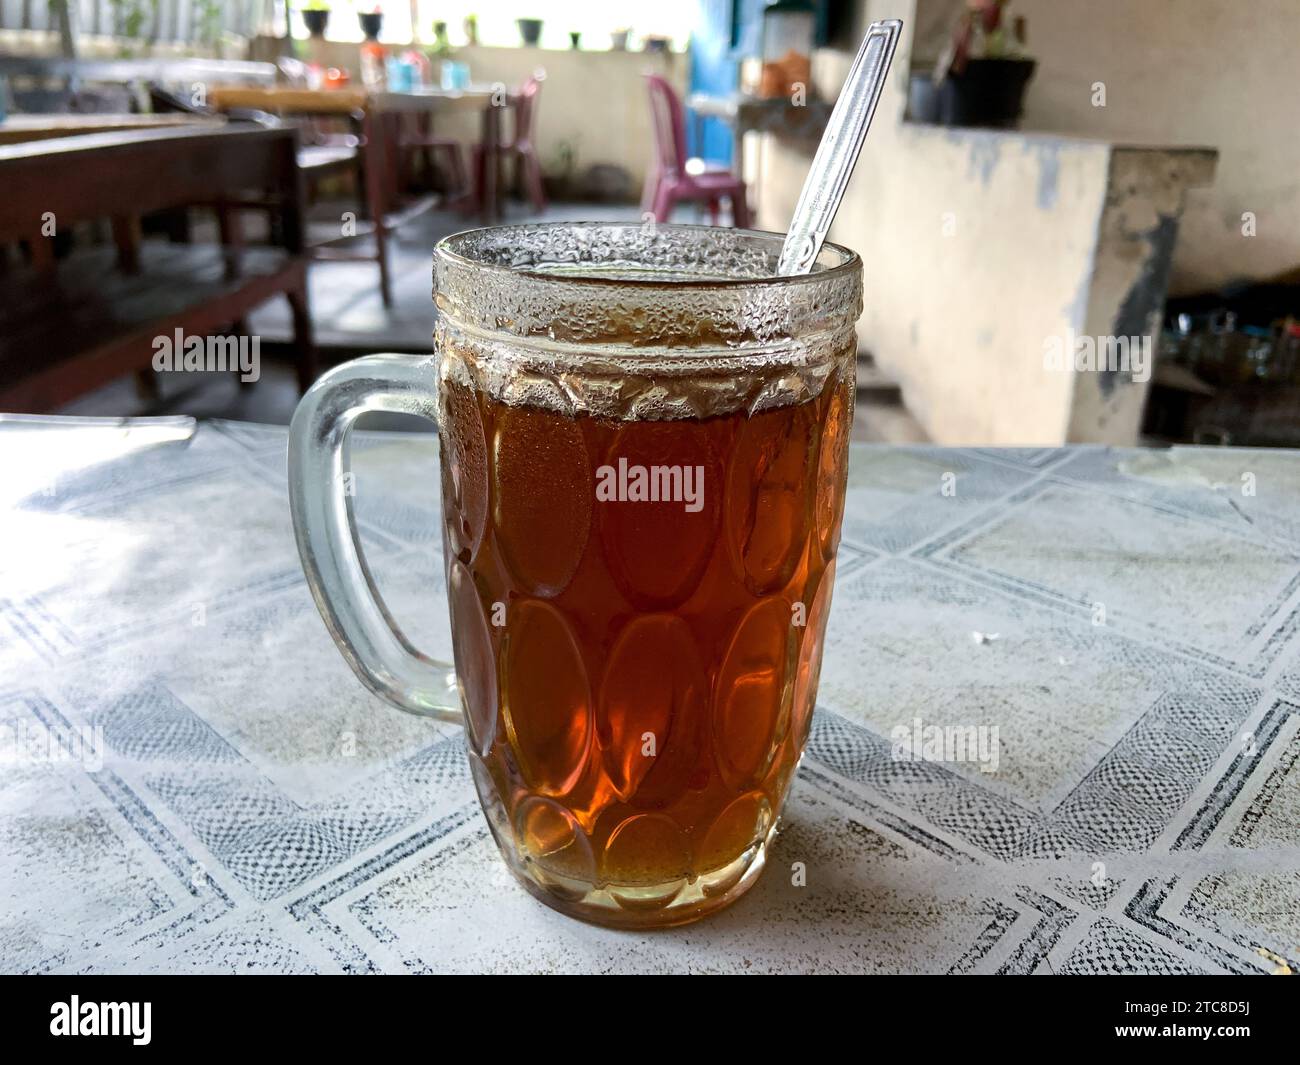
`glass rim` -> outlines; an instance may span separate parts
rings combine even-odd
[[[462,230],[439,239],[434,248],[434,257],[452,267],[534,280],[603,289],[625,287],[678,293],[760,288],[779,288],[792,285],[824,284],[853,273],[863,265],[860,256],[851,249],[830,241],[824,243],[817,258],[830,254],[837,256],[839,261],[805,274],[722,277],[680,278],[630,277],[624,274],[607,276],[577,273],[558,273],[491,262],[465,253],[463,249],[485,234],[503,230],[538,233],[548,230],[640,229],[647,223],[627,220],[605,221],[567,221],[511,223]],[[655,223],[656,228],[681,232],[698,231],[715,239],[720,235],[731,234],[774,244],[774,262],[786,235],[770,231],[692,224]]]

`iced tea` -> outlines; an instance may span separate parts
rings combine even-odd
[[[668,923],[697,916],[759,870],[755,858],[771,830],[804,746],[813,710],[844,495],[848,432],[852,411],[852,350],[842,350],[818,395],[751,413],[742,408],[702,417],[637,420],[510,403],[475,385],[453,345],[443,351],[441,415],[445,558],[457,668],[466,709],[475,780],[499,841],[525,882],[563,900],[607,908],[610,923]]]
[[[855,326],[862,307],[862,263],[847,249],[826,243],[805,275],[777,276],[781,236],[698,226],[560,222],[492,227],[441,240],[434,254],[434,358],[371,354],[335,368],[313,385],[295,411],[289,446],[289,496],[304,574],[327,627],[362,684],[401,710],[464,725],[476,788],[501,854],[526,888],[553,908],[601,924],[648,927],[691,921],[734,900],[756,881],[809,731],[833,584],[855,387]],[[440,429],[443,545],[455,664],[438,661],[414,649],[385,603],[363,558],[348,482],[348,434],[357,417],[374,409],[436,418]]]

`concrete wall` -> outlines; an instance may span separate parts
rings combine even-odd
[[[1158,347],[1172,261],[1187,201],[1199,189],[1212,184],[1216,160],[1213,151],[1193,148],[1153,149],[1110,148],[1105,204],[1098,222],[1090,276],[1086,283],[1086,303],[1078,308],[1074,334],[1095,338],[1138,338],[1149,345],[1143,377],[1150,375]],[[1066,441],[1133,443],[1138,441],[1148,384],[1133,374],[1099,368],[1094,372],[1074,373]]]
[[[538,119],[537,139],[543,168],[548,174],[561,170],[564,147],[572,152],[578,175],[594,165],[613,165],[627,170],[632,199],[638,199],[652,152],[652,126],[643,73],[653,71],[670,79],[684,97],[690,60],[684,53],[650,54],[646,53],[467,46],[456,49],[455,59],[468,63],[474,83],[501,82],[514,88],[539,68],[546,72]],[[328,62],[356,73],[359,67],[358,45],[340,42],[326,42]],[[477,121],[472,115],[446,119],[438,131],[461,138],[467,145],[478,139]]]
[[[1220,152],[1214,186],[1190,193],[1173,262],[1170,287],[1173,293],[1203,291],[1240,277],[1266,278],[1300,267],[1300,138],[1296,134],[1296,111],[1300,103],[1300,7],[1295,0],[1135,0],[1012,0],[1011,9],[1027,18],[1029,52],[1040,64],[1028,92],[1023,128],[1140,143],[1209,145]],[[942,34],[957,0],[919,0],[924,23]],[[1242,214],[1255,213],[1257,236],[1242,235]],[[1106,106],[1094,107],[1092,86],[1099,81],[1105,84]],[[921,51],[936,55],[933,31]]]
[[[1146,386],[1127,375],[1082,374],[1045,369],[1044,354],[1049,338],[1082,335],[1151,335],[1157,322],[1185,188],[1211,178],[1212,155],[1154,150],[1117,152],[1108,141],[999,131],[951,130],[903,122],[914,0],[863,0],[857,36],[870,20],[892,16],[904,19],[904,39],[867,143],[831,235],[864,256],[866,309],[858,327],[862,345],[902,387],[905,403],[935,441],[948,444],[1048,445],[1071,441],[1135,442]],[[761,146],[757,219],[762,228],[785,229],[811,159],[810,146],[767,136]],[[817,55],[813,80],[829,95],[841,84],[852,56],[825,50]]]

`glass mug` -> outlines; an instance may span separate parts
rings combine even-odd
[[[690,226],[557,223],[498,227],[449,236],[435,251],[435,358],[376,354],[328,372],[304,397],[294,417],[289,450],[291,504],[300,554],[314,598],[343,655],[366,686],[400,709],[464,723],[473,778],[495,840],[511,869],[532,894],[564,913],[615,927],[683,924],[730,903],[755,882],[809,732],[834,575],[855,392],[855,323],[861,308],[861,266],[856,254],[828,243],[808,276],[774,277],[782,238],[771,234]],[[434,662],[411,646],[387,611],[359,552],[350,496],[343,492],[348,433],[357,415],[369,409],[413,413],[435,420],[440,430],[443,549],[456,665]]]

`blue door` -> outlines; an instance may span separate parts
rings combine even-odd
[[[733,36],[744,5],[742,0],[696,0],[696,15],[691,40],[691,58],[690,91],[719,95],[730,95],[738,89],[739,65],[735,56],[734,46],[737,42]],[[687,111],[687,138],[689,155],[730,166],[732,151],[732,134],[726,123],[713,117],[698,121]]]

